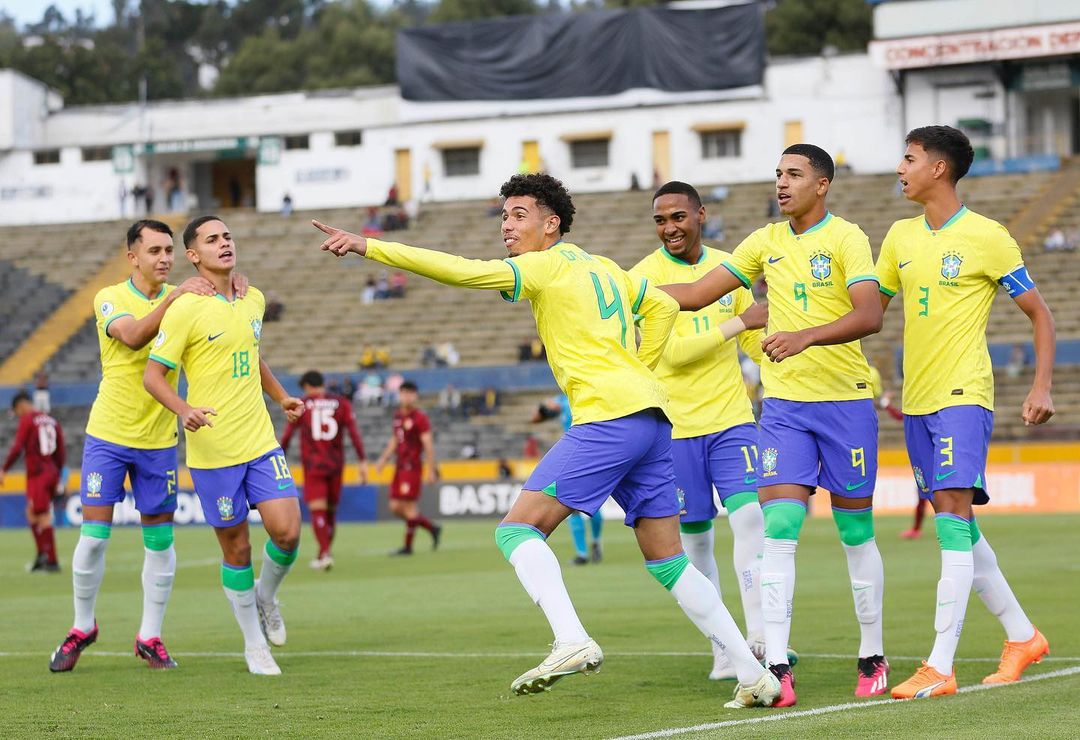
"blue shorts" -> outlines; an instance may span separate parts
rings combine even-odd
[[[282,498],[299,497],[288,464],[282,451],[279,447],[249,462],[220,468],[190,470],[195,490],[198,496],[207,522],[217,528],[228,528],[244,522],[247,518],[249,509],[264,501]]]
[[[99,506],[114,505],[123,501],[125,497],[124,480],[128,478],[137,511],[147,515],[176,512],[177,506],[177,450],[175,446],[159,449],[139,449],[112,443],[87,435],[85,441],[81,471],[80,499],[83,506]]]
[[[625,511],[625,524],[633,527],[639,518],[662,518],[680,514],[680,505],[676,493],[671,447],[671,425],[659,410],[649,409],[618,419],[572,426],[542,459],[524,485],[524,489],[547,493],[569,508],[594,515],[610,494]]]
[[[768,398],[763,401],[759,435],[758,487],[784,484],[797,484],[814,488],[819,486],[838,496],[846,498],[861,498],[871,496],[875,488],[877,469],[878,419],[872,399],[841,401],[801,402]]]
[[[985,485],[985,470],[989,444],[993,426],[993,412],[976,404],[944,408],[934,413],[922,415],[904,415],[905,441],[915,480],[922,498],[932,498],[936,490],[971,488],[975,490],[973,504],[988,504],[989,498]]]
[[[756,464],[758,435],[756,425],[745,423],[716,433],[671,441],[677,487],[682,493],[684,512],[681,518],[682,522],[702,522],[715,518],[718,512],[714,502],[713,491],[714,486],[722,503],[734,493],[757,492]]]

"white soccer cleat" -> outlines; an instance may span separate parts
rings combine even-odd
[[[747,686],[741,684],[736,687],[733,699],[725,704],[725,708],[739,709],[755,707],[770,707],[781,694],[781,683],[770,670],[765,670],[761,677],[754,684]]]
[[[245,648],[245,657],[248,667],[250,673],[258,675],[279,675],[282,673],[280,668],[272,656],[269,646],[264,645]]]
[[[538,693],[549,690],[551,686],[565,676],[577,673],[588,675],[598,672],[603,662],[603,654],[598,644],[591,638],[583,642],[562,645],[557,642],[552,646],[552,650],[548,657],[535,668],[519,676],[511,685],[512,693],[519,695]]]
[[[275,646],[283,646],[286,642],[286,629],[280,612],[279,603],[276,598],[272,601],[264,601],[258,598],[258,587],[256,583],[256,604],[261,628],[269,643]]]
[[[324,555],[324,556],[311,560],[309,564],[310,568],[317,570],[328,571],[333,567],[334,563],[332,556],[328,555]]]
[[[714,660],[712,669],[708,677],[711,680],[727,680],[737,678],[737,672],[722,649],[713,643],[712,647]]]

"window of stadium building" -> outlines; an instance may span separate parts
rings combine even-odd
[[[103,147],[84,147],[82,150],[82,159],[84,162],[99,161],[107,161],[112,159],[112,148],[105,146]]]
[[[335,132],[335,145],[339,147],[349,147],[360,146],[362,143],[362,131],[358,130],[352,131],[343,131]]]
[[[309,135],[293,135],[283,137],[284,147],[287,150],[309,149]]]
[[[570,150],[572,167],[576,169],[603,167],[607,167],[609,163],[609,139],[577,140],[570,142]]]
[[[33,155],[35,165],[43,165],[58,164],[60,161],[60,149],[49,149],[47,150],[43,150],[35,151]]]
[[[700,134],[703,159],[738,157],[741,153],[741,130],[720,130],[704,132]]]
[[[445,176],[449,177],[478,175],[480,171],[480,148],[475,147],[455,148],[443,149],[442,153]]]

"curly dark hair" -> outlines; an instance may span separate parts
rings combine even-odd
[[[500,196],[505,199],[516,196],[532,196],[540,206],[553,212],[560,220],[560,234],[565,234],[570,231],[575,210],[571,197],[561,181],[545,173],[535,173],[531,174],[516,174],[503,184],[500,190]]]

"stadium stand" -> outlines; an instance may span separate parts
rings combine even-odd
[[[43,275],[32,272],[7,259],[0,259],[0,312],[5,317],[0,327],[0,361],[9,357],[70,292],[67,288],[46,279]]]

